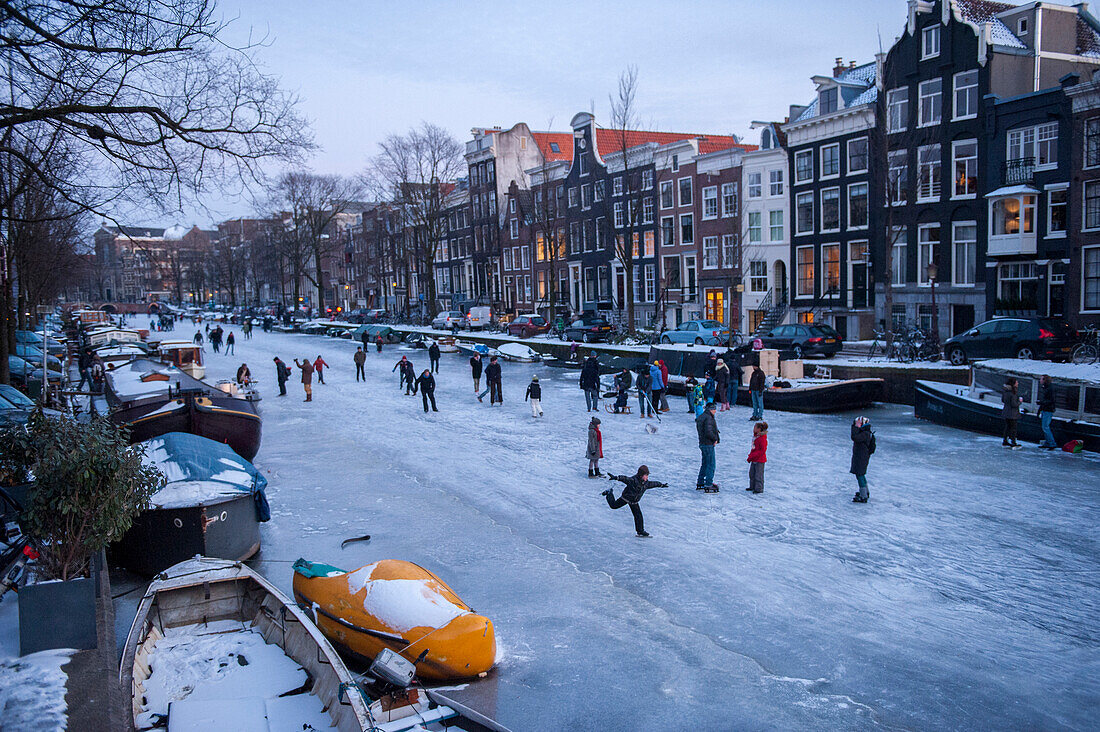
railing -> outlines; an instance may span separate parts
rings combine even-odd
[[[1004,185],[1017,185],[1028,184],[1032,182],[1034,177],[1035,157],[1027,157],[1008,160],[1002,165]]]

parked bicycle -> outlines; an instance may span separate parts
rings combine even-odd
[[[1082,342],[1073,348],[1071,355],[1073,363],[1078,364],[1096,364],[1100,358],[1100,329],[1095,325],[1090,324],[1085,327],[1082,336]]]

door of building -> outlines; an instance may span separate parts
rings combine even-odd
[[[724,290],[719,288],[709,288],[705,290],[705,315],[706,319],[724,322]]]
[[[952,335],[957,335],[965,332],[969,330],[974,326],[975,316],[974,305],[954,304],[951,311],[952,315]]]
[[[865,261],[851,264],[852,276],[852,307],[856,309],[860,309],[868,307],[869,302],[868,293],[868,265]]]

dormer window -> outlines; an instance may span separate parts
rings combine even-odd
[[[767,150],[772,148],[772,134],[770,128],[765,128],[765,129],[762,135],[761,145],[761,149]]]
[[[551,142],[550,144],[550,148],[552,152],[556,153],[560,153],[560,147],[558,143],[556,142]]]
[[[935,25],[924,29],[922,33],[922,60],[936,57],[940,55],[940,34],[941,26]]]
[[[838,105],[838,89],[834,86],[833,88],[822,90],[819,95],[819,110],[821,114],[829,114],[837,111]]]
[[[1028,17],[1023,17],[1018,19],[1017,28],[1017,35],[1023,36],[1028,34]]]

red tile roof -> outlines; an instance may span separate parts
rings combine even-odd
[[[573,153],[573,134],[564,132],[532,132],[532,136],[547,162],[566,161],[571,161]],[[552,148],[552,143],[556,143],[558,150]]]
[[[709,135],[689,133],[661,132],[629,130],[625,133],[625,145],[627,149],[650,143],[663,145],[682,140],[699,139],[699,153],[704,154],[734,148],[739,148],[747,152],[757,149],[752,145],[746,145],[739,142],[733,136]],[[602,157],[622,151],[624,140],[624,132],[620,130],[596,127],[596,145]]]

